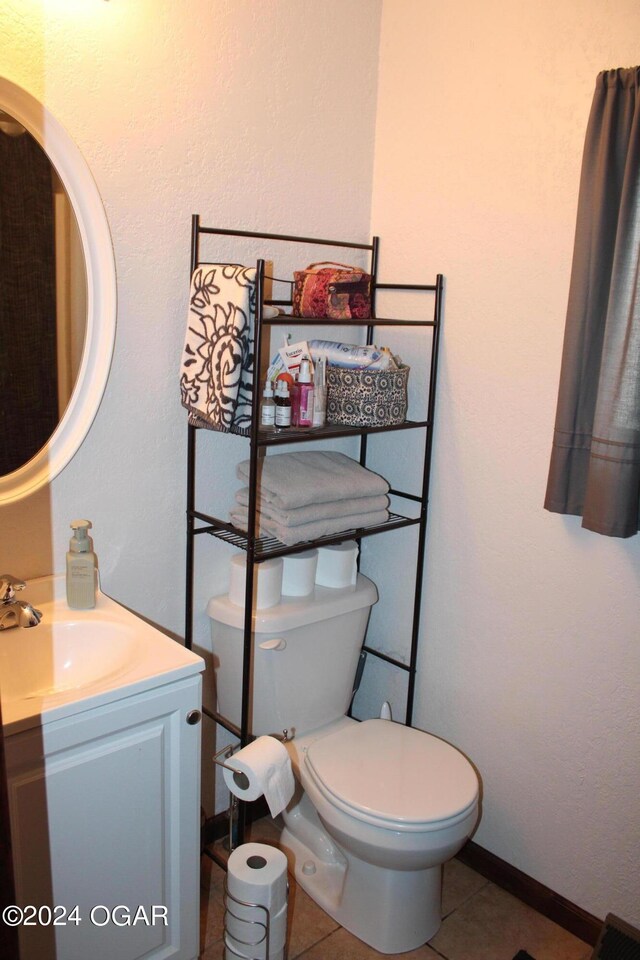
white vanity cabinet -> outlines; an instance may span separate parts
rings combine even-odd
[[[199,948],[199,911],[201,680],[200,674],[160,684],[150,689],[35,726],[6,738],[9,796],[18,904],[25,910],[20,932],[21,960],[134,960],[138,958],[196,960]]]

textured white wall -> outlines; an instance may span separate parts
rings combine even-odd
[[[610,540],[582,530],[579,521],[546,513],[542,507],[555,409],[583,141],[596,74],[602,69],[637,63],[640,8],[633,2],[546,0],[539,2],[386,0],[383,9],[372,225],[383,238],[380,277],[418,282],[442,271],[447,279],[441,386],[436,436],[417,723],[457,743],[480,768],[485,806],[476,841],[599,917],[610,910],[640,924],[640,590],[640,540]],[[392,545],[383,558],[376,538],[374,563],[396,572],[406,561],[405,547]],[[381,680],[378,692],[368,687],[362,708],[373,710],[387,689]],[[377,631],[376,643],[392,648],[388,626]]]
[[[9,0],[0,8],[1,73],[42,99],[79,145],[92,171],[104,202],[112,233],[118,279],[118,325],[114,360],[102,407],[80,452],[48,490],[0,513],[0,566],[25,577],[63,569],[71,518],[90,517],[105,591],[170,631],[183,632],[186,481],[186,418],[179,401],[178,374],[187,310],[191,214],[198,211],[206,224],[367,241],[369,233],[380,1],[326,0],[320,11],[314,0],[117,0]],[[198,545],[198,636],[205,642],[209,629],[203,613],[206,599],[225,587],[229,548],[202,536]],[[224,509],[233,496],[233,462],[248,454],[242,440],[203,436],[200,489],[210,488],[214,451],[223,467],[215,492]],[[257,245],[240,256],[277,256],[278,249]],[[221,258],[236,258],[239,248],[226,247]],[[202,251],[213,259],[220,254],[212,245]],[[316,259],[307,248],[304,263]]]
[[[186,318],[191,213],[199,212],[205,222],[264,230],[368,239],[380,4],[362,0],[328,0],[320,26],[313,0],[221,0],[105,2],[101,0],[8,0],[0,12],[4,74],[40,98],[65,126],[84,153],[105,203],[113,238],[118,278],[118,327],[114,361],[102,408],[82,449],[48,492],[1,513],[5,533],[0,550],[7,565],[25,575],[63,568],[70,520],[77,515],[92,517],[104,586],[117,597],[172,630],[182,629],[186,437],[185,418],[179,402],[178,371]]]

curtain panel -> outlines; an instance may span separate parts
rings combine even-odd
[[[579,193],[577,221],[554,436],[545,505],[552,512],[582,516],[582,527],[608,536],[630,537],[640,530],[640,67],[603,71],[598,77],[586,134]]]

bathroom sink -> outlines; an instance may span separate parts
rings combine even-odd
[[[126,671],[138,656],[133,628],[114,619],[76,619],[44,621],[36,628],[31,628],[28,632],[18,629],[4,630],[0,636],[0,679],[3,701],[11,702],[16,700],[51,696],[67,690],[82,688]]]
[[[10,733],[65,716],[201,671],[205,665],[199,657],[99,591],[95,609],[86,611],[71,611],[66,602],[64,576],[31,580],[21,597],[43,612],[39,626],[26,629],[17,627],[0,631],[0,694],[5,732]]]

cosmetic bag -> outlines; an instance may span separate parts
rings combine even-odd
[[[407,406],[407,391],[410,368],[406,365],[401,365],[398,370],[380,371],[350,369],[328,366],[326,372],[326,418],[328,423],[349,426],[388,426],[402,423],[406,420]]]
[[[304,270],[294,272],[293,293],[293,313],[298,316],[309,318],[323,318],[339,320],[358,319],[368,319],[371,315],[371,276],[359,268],[332,262],[321,262],[310,265]]]

